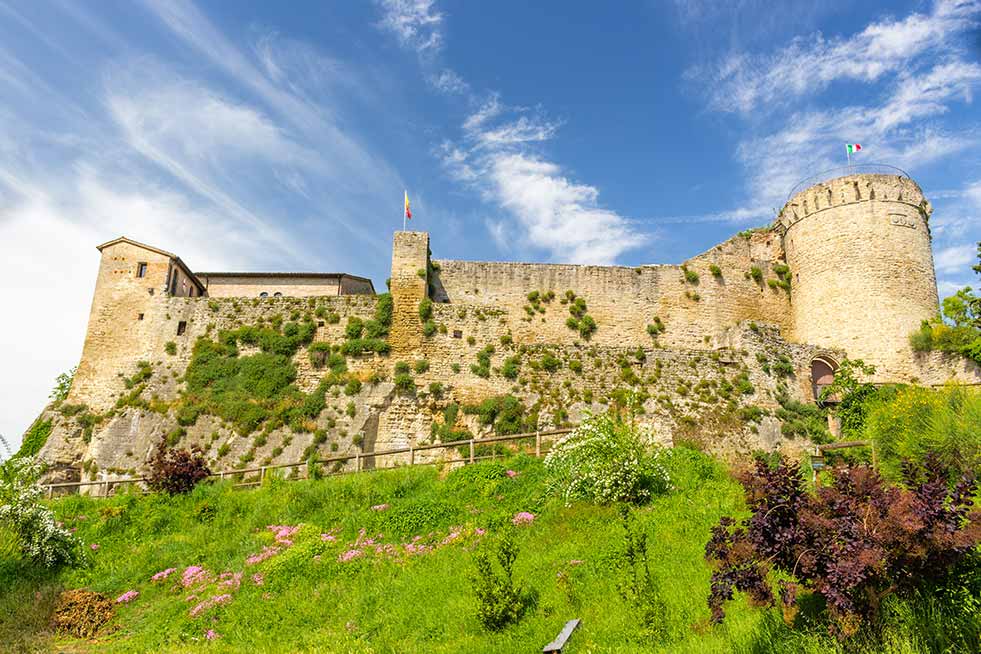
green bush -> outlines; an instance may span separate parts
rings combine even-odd
[[[519,621],[524,613],[534,602],[534,595],[526,592],[513,580],[513,566],[518,554],[518,548],[509,532],[505,532],[495,552],[495,557],[501,570],[499,574],[495,569],[489,553],[485,550],[478,551],[474,556],[475,571],[471,578],[473,591],[477,601],[476,615],[484,627],[492,631],[499,631],[506,627]]]
[[[696,271],[689,269],[686,265],[682,265],[681,269],[684,275],[685,281],[690,284],[698,284],[700,279],[698,274]]]
[[[16,456],[21,457],[32,457],[37,454],[46,442],[53,426],[50,420],[43,420],[38,419],[32,425],[25,435]]]
[[[514,380],[518,377],[520,370],[520,356],[512,356],[505,359],[501,368],[501,375],[507,379]]]
[[[316,369],[322,368],[327,362],[331,348],[330,343],[320,342],[310,344],[308,351],[308,355],[311,365]]]
[[[757,283],[762,283],[763,279],[763,273],[761,269],[757,266],[752,266],[750,270],[747,274],[748,277],[752,279]]]
[[[720,278],[722,277],[722,270],[718,265],[714,264],[710,264],[709,268],[710,272],[713,276],[713,277]]]
[[[350,340],[359,339],[362,337],[364,330],[364,322],[359,318],[351,315],[348,320],[345,330],[345,337]]]
[[[433,301],[429,298],[424,298],[419,302],[418,311],[421,322],[426,322],[431,320],[433,316]]]
[[[394,387],[399,391],[405,393],[411,392],[415,390],[415,383],[411,375],[407,373],[396,373],[393,379]]]
[[[971,388],[951,386],[936,390],[921,387],[912,386],[896,389],[894,398],[884,398],[872,403],[865,419],[864,437],[874,442],[881,474],[891,480],[901,480],[902,459],[921,463],[928,452],[934,452],[955,479],[962,473],[981,474],[981,393]]]
[[[513,395],[508,394],[489,398],[477,405],[468,405],[463,408],[465,413],[478,415],[480,424],[493,427],[497,435],[505,435],[516,434],[535,430],[537,426],[537,414],[527,412],[523,403]]]
[[[421,359],[416,361],[413,367],[416,374],[423,374],[428,371],[430,367],[430,362],[426,359]]]
[[[171,355],[171,356],[176,355],[177,349],[177,344],[173,341],[166,342],[164,347],[166,354]]]
[[[561,367],[561,360],[556,357],[550,352],[546,352],[541,358],[540,363],[541,368],[550,373],[553,373]]]

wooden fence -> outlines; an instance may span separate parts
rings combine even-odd
[[[539,457],[548,452],[548,444],[542,438],[570,433],[574,428],[564,428],[511,435],[407,447],[370,452],[356,452],[352,455],[338,456],[315,460],[314,464],[321,465],[355,463],[355,471],[344,471],[326,472],[325,476],[382,469],[374,467],[379,458],[408,454],[408,465],[426,465],[456,463],[473,463],[479,460],[496,458],[497,453],[477,456],[477,448],[484,445],[490,445],[534,439],[534,456]],[[252,468],[222,471],[210,474],[209,478],[223,480],[227,478],[244,479],[234,487],[249,487],[261,485],[268,471],[306,468],[306,476],[287,477],[287,479],[306,479],[309,475],[309,462],[305,462],[270,465]],[[50,499],[58,489],[64,493],[89,486],[101,487],[92,495],[105,497],[117,486],[132,484],[146,484],[146,477],[55,483],[41,485]],[[468,449],[468,456],[452,459],[441,459],[417,462],[416,453],[437,450],[456,450],[462,447]],[[259,478],[249,481],[244,481],[245,476],[257,474]]]

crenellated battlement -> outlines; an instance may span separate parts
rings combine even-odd
[[[831,179],[811,186],[795,194],[784,206],[779,213],[776,224],[784,233],[803,218],[837,207],[871,201],[887,201],[907,205],[917,210],[926,224],[932,211],[932,207],[920,188],[912,179],[897,175],[875,174],[854,174]]]

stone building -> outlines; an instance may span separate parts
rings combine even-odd
[[[761,448],[799,450],[808,445],[783,431],[777,412],[787,399],[813,403],[844,357],[859,358],[876,367],[874,382],[981,382],[981,370],[968,359],[941,353],[913,353],[908,334],[939,311],[929,229],[930,205],[915,182],[905,176],[850,174],[811,186],[790,198],[770,227],[741,233],[679,265],[606,266],[458,261],[432,258],[427,232],[395,232],[390,283],[393,311],[385,339],[388,352],[346,355],[346,374],[360,382],[327,395],[325,409],[308,426],[276,426],[254,440],[216,416],[202,415],[192,424],[177,423],[194,342],[237,327],[305,320],[315,325],[314,343],[330,343],[338,353],[350,338],[347,322],[372,321],[379,301],[370,280],[342,273],[194,273],[174,254],[122,238],[99,246],[102,257],[82,358],[66,404],[86,420],[51,406],[41,416],[54,424],[41,456],[71,479],[83,469],[102,478],[140,470],[153,448],[165,435],[176,433],[207,451],[215,469],[232,468],[232,461],[296,462],[311,452],[363,452],[421,444],[437,438],[449,408],[511,393],[525,404],[536,428],[572,423],[631,394],[653,438],[666,444],[680,438],[701,440],[708,448],[729,453]],[[324,376],[304,346],[292,358],[297,392],[314,393]],[[393,385],[395,363],[413,363],[412,390]],[[478,434],[489,429],[473,415],[453,412],[456,427]],[[150,371],[135,390],[126,381],[141,370]]]

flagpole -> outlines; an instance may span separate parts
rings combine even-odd
[[[403,202],[403,231],[406,231],[406,212],[405,205]],[[404,198],[407,197],[407,190],[405,190],[404,193]]]
[[[850,151],[848,146],[847,144],[845,145],[846,151],[847,164],[850,169]]]

